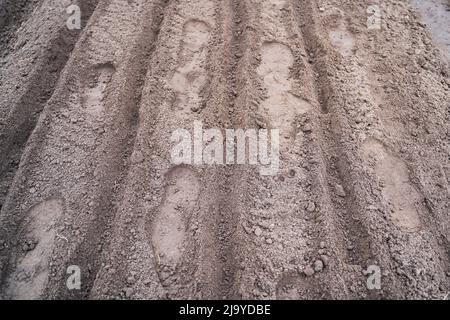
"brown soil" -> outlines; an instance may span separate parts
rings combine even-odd
[[[450,108],[449,23],[442,1],[430,10],[408,0],[78,0],[83,19],[81,31],[66,29],[68,1],[37,0],[33,1],[0,0],[0,297],[4,299],[444,299],[450,293]],[[280,128],[281,166],[277,176],[261,176],[257,167],[241,165],[175,166],[171,160],[171,133],[178,128],[191,129],[195,120],[210,128]],[[66,285],[68,265],[81,267],[82,290],[69,290]],[[368,289],[366,269],[373,264],[382,268],[381,289]],[[381,9],[381,29],[367,29],[368,7],[377,4]]]

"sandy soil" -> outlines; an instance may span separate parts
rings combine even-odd
[[[445,299],[450,291],[450,121],[449,13],[446,2],[405,0],[113,0],[0,0],[0,298],[8,299]],[[281,167],[277,176],[262,176],[257,167],[245,165],[174,165],[171,160],[171,133],[178,128],[192,128],[194,121],[202,121],[207,128],[280,128]],[[81,30],[68,30],[66,8],[74,2],[80,6],[83,18]],[[67,289],[67,267],[74,265],[81,267],[81,290]],[[381,269],[381,287],[374,289],[367,286],[369,265]],[[369,7],[380,7],[380,28],[368,28]]]

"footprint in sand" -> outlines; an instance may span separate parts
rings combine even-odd
[[[295,117],[310,110],[310,104],[301,98],[294,96],[291,92],[292,79],[290,77],[290,70],[294,63],[294,57],[290,48],[283,44],[276,42],[267,42],[263,44],[261,54],[262,60],[260,65],[257,70],[258,73],[263,79],[268,95],[267,99],[260,105],[260,113],[267,115],[273,128],[280,129],[284,140],[291,140],[295,135]]]
[[[180,166],[172,169],[166,176],[167,182],[167,186],[165,192],[165,198],[153,223],[152,234],[152,243],[160,266],[167,266],[174,267],[180,262],[182,254],[186,231],[193,210],[199,195],[199,182],[195,174],[191,169]]]
[[[382,185],[382,195],[393,207],[392,218],[394,223],[399,227],[406,231],[412,232],[418,230],[420,226],[420,218],[421,196],[411,183],[409,177],[408,168],[402,160],[396,157],[387,150],[384,145],[377,140],[373,139],[368,139],[364,144],[363,150],[366,158],[370,161],[375,161],[375,172]]]
[[[39,299],[43,293],[49,276],[49,269],[48,265],[53,249],[56,232],[55,223],[61,215],[63,210],[63,202],[60,200],[49,200],[41,203],[32,208],[29,214],[29,218],[22,232],[24,237],[31,238],[35,244],[34,248],[18,259],[15,271],[8,280],[7,295],[13,299]]]

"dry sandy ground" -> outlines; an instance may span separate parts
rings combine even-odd
[[[81,31],[66,29],[68,0],[0,0],[0,296],[5,299],[177,299],[444,299],[450,291],[450,174],[449,119],[450,87],[448,11],[436,1],[378,0],[78,0],[83,19]],[[281,128],[281,167],[277,176],[261,176],[255,165],[175,166],[171,160],[171,133],[178,128],[191,128],[197,119],[210,128]],[[81,268],[81,290],[69,290],[66,285],[68,265]],[[381,10],[381,29],[368,29],[369,7],[376,4]],[[367,287],[368,266],[381,268],[381,288]],[[423,19],[413,5],[422,6]]]

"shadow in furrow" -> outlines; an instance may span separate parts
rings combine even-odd
[[[37,1],[23,0],[0,0],[0,57],[5,57],[9,53],[11,49],[9,48],[11,43],[14,39],[15,32],[19,29],[23,21],[25,21],[34,8],[40,4],[41,0]]]
[[[316,83],[322,84],[316,88],[322,113],[327,114],[329,111],[329,99],[331,98],[330,85],[330,81],[327,76],[328,72],[327,64],[324,58],[326,55],[326,50],[318,35],[320,34],[314,17],[320,16],[315,8],[315,4],[313,1],[301,0],[297,5],[297,12],[299,12],[300,26],[301,31],[305,46],[306,52],[309,56],[307,58],[316,76]]]
[[[36,125],[40,114],[53,94],[58,80],[80,35],[80,31],[72,30],[68,30],[65,26],[60,29],[58,36],[45,52],[45,55],[39,68],[33,72],[32,77],[27,82],[31,84],[26,92],[9,113],[5,121],[6,125],[0,128],[0,135],[2,142],[0,145],[0,179],[2,186],[0,197],[0,211],[2,207],[4,199],[13,180],[16,172],[19,166],[21,157],[28,140]],[[83,19],[83,26],[87,23],[95,8],[98,0],[82,1]]]

